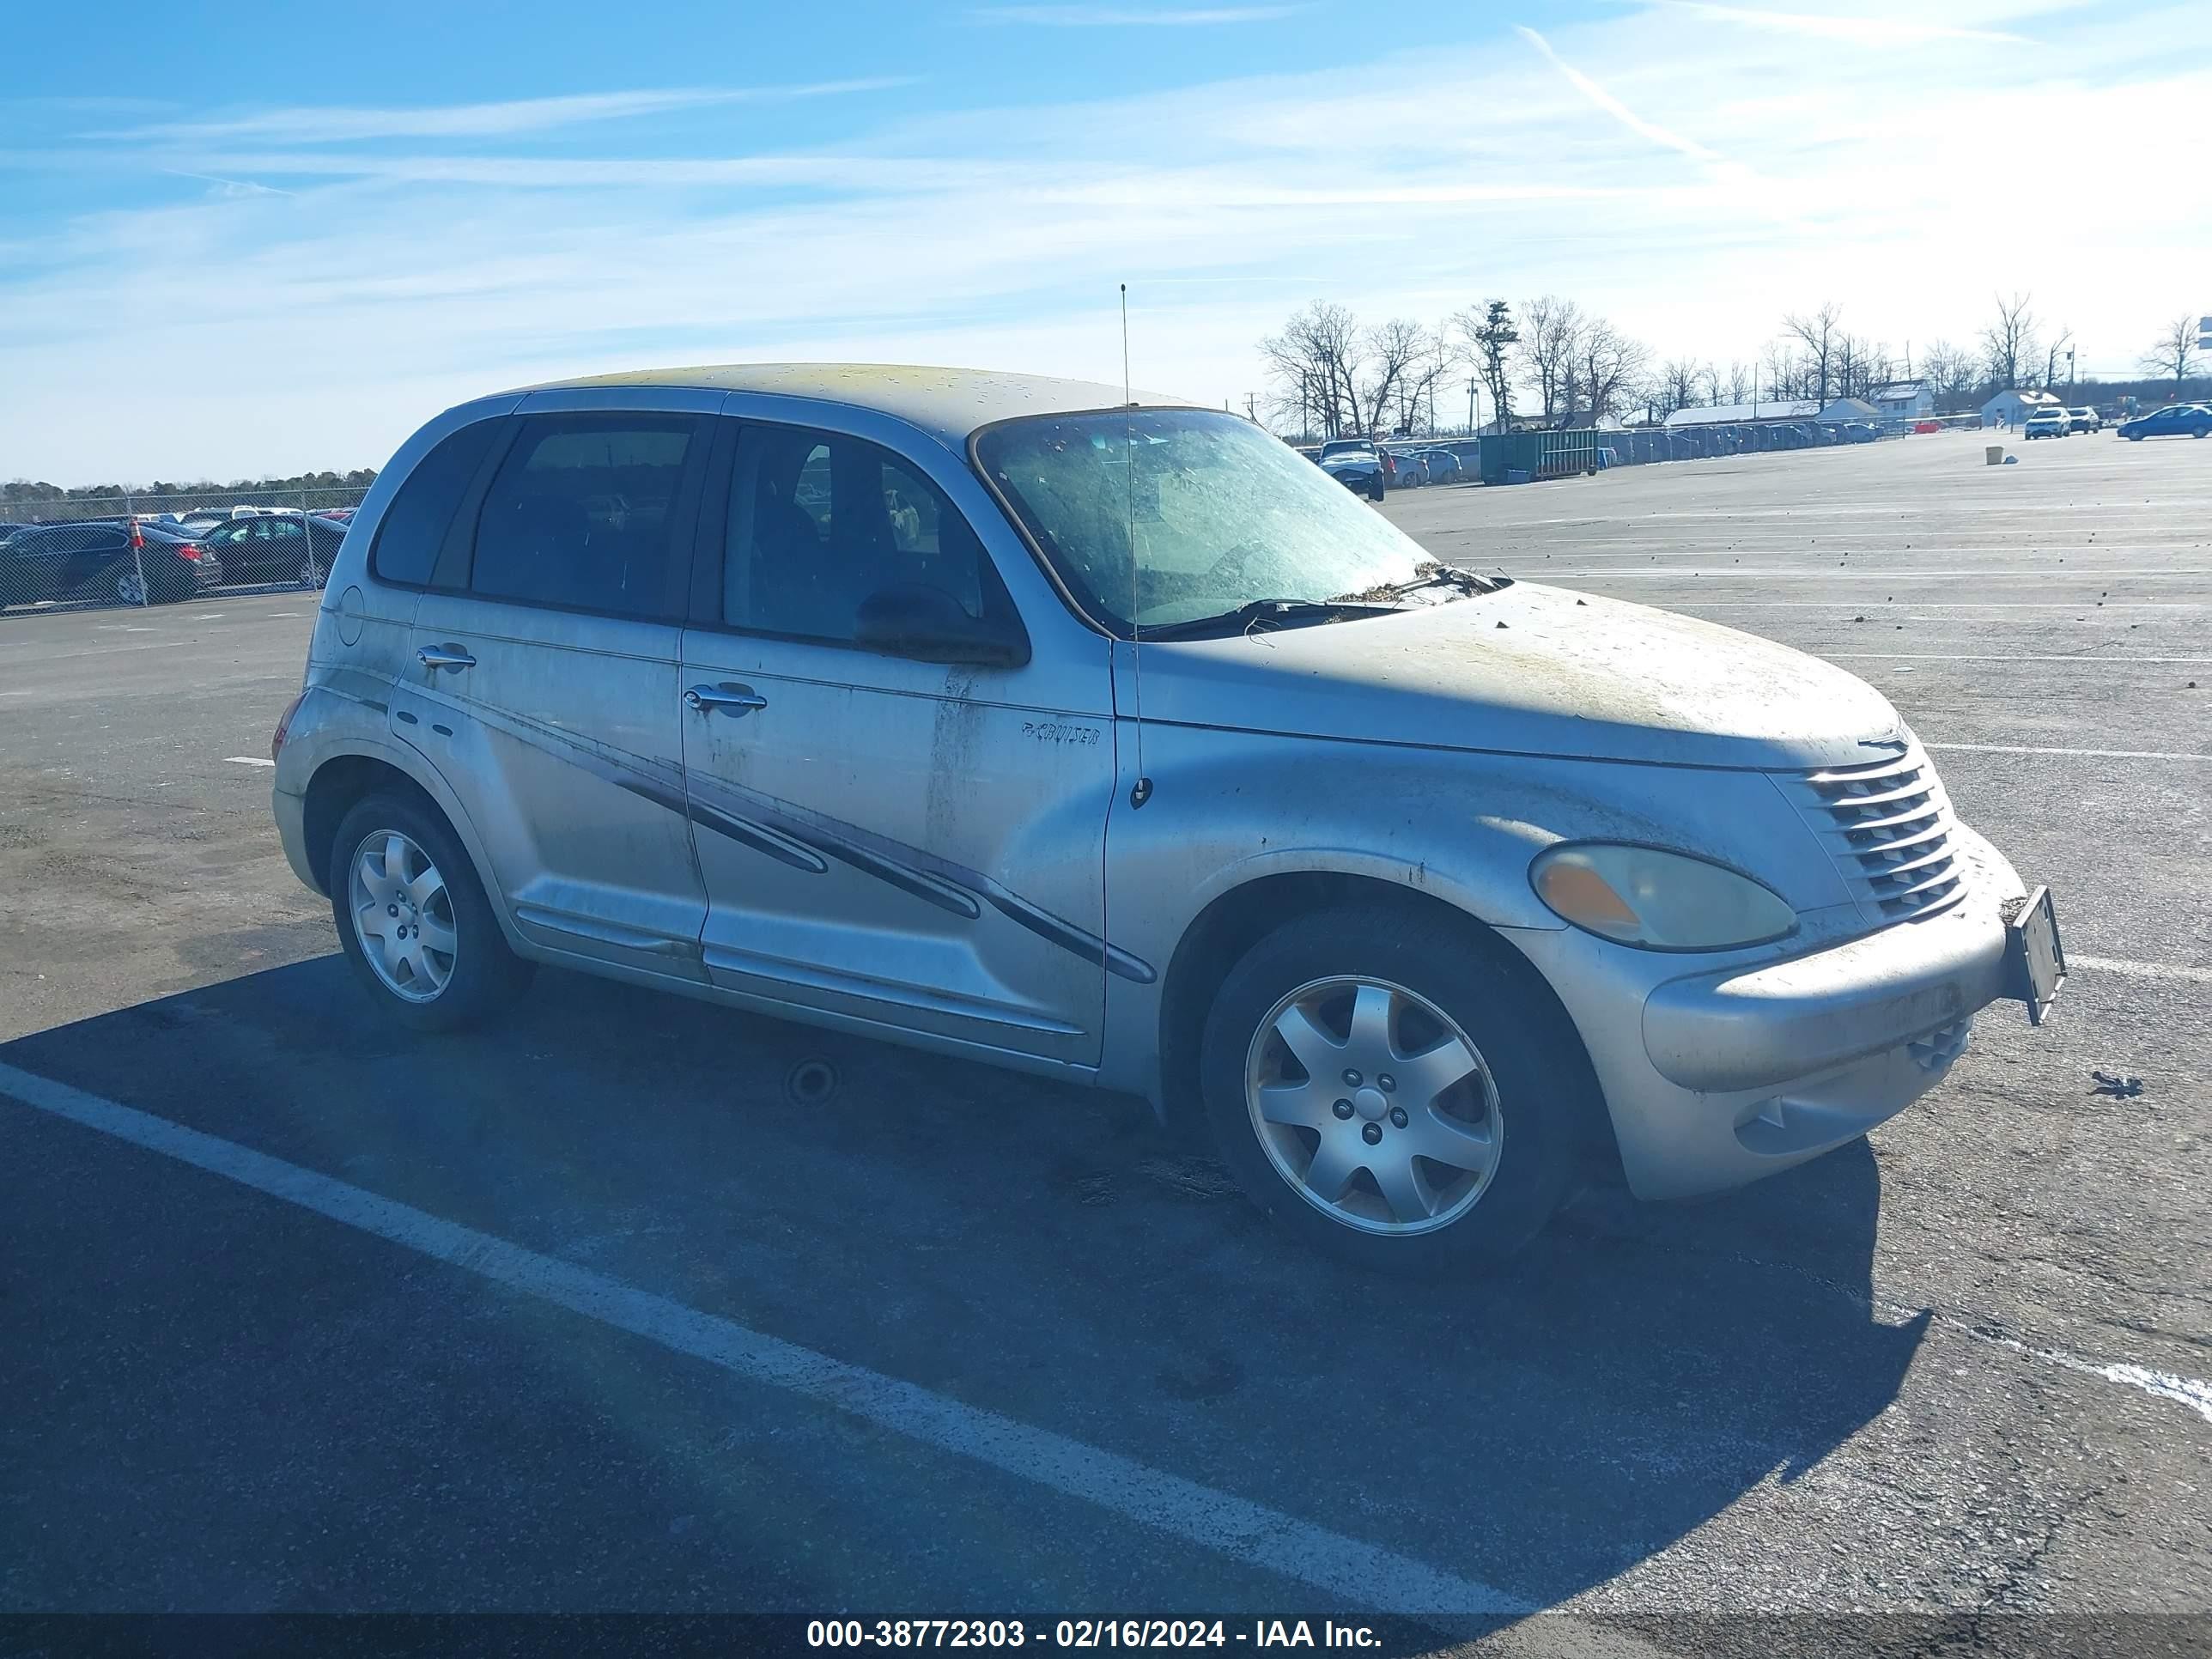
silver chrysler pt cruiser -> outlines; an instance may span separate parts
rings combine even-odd
[[[1540,1228],[1581,1170],[1610,1164],[1648,1199],[1717,1191],[1787,1168],[1863,1134],[1932,1087],[1962,1053],[1975,1012],[2005,997],[2041,1018],[2064,972],[2050,900],[1955,817],[1922,747],[1882,696],[1828,663],[1702,621],[1441,564],[1325,473],[1243,418],[1094,384],[914,367],[743,366],[639,374],[529,388],[453,408],[406,442],[352,520],[323,594],[301,692],[276,732],[274,813],[293,868],[331,902],[343,947],[370,994],[408,1025],[448,1029],[486,1014],[545,963],[1148,1097],[1164,1116],[1200,1118],[1252,1200],[1309,1238],[1376,1265],[1424,1271],[1504,1255]]]

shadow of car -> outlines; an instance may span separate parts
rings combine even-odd
[[[343,1179],[491,1236],[583,1252],[598,1271],[735,1317],[787,1340],[1170,1469],[1204,1471],[1244,1498],[1481,1574],[1528,1605],[1550,1607],[1620,1577],[1773,1482],[1794,1483],[1847,1444],[1897,1400],[1927,1325],[1878,1316],[1871,1279],[1882,1180],[1864,1142],[1712,1203],[1641,1209],[1595,1188],[1510,1269],[1485,1279],[1401,1284],[1284,1246],[1206,1153],[1164,1136],[1139,1103],[547,969],[513,1023],[406,1050],[410,1087],[389,1086],[398,1050],[333,953],[41,1031],[0,1048],[0,1060]],[[608,1471],[581,1451],[613,1425],[683,1468],[727,1462],[727,1415],[706,1412],[695,1449],[677,1372],[588,1364],[594,1334],[510,1295],[483,1302],[443,1289],[428,1308],[382,1242],[273,1206],[235,1210],[222,1182],[135,1153],[100,1185],[86,1182],[80,1142],[27,1139],[0,1246],[16,1262],[15,1318],[45,1337],[46,1374],[82,1383],[32,1389],[12,1404],[24,1491],[125,1491],[178,1522],[137,1540],[109,1594],[152,1582],[203,1582],[209,1562],[254,1559],[259,1595],[284,1606],[312,1601],[318,1559],[272,1551],[256,1481],[286,1468],[359,1468],[359,1480],[291,1486],[287,1526],[349,1539],[349,1571],[374,1605],[424,1594],[405,1536],[438,1514],[479,1537],[475,1597],[561,1578],[577,1595],[690,1607],[697,1589],[655,1577],[660,1547],[620,1548],[589,1494]],[[90,1503],[49,1504],[9,1563],[19,1601],[53,1601],[112,1521]],[[502,1531],[500,1437],[489,1426],[456,1439],[440,1401],[473,1420],[531,1422],[531,1490],[544,1526]],[[234,1435],[240,1481],[209,1481],[194,1425],[240,1398],[284,1398],[281,1434]],[[1033,1547],[983,1525],[951,1528],[939,1543],[949,1591]],[[863,1435],[816,1473],[817,1493],[861,1492],[907,1443]],[[806,1060],[828,1060],[843,1080],[831,1109],[793,1110],[784,1082]],[[86,1283],[127,1286],[131,1337],[84,1315]],[[201,938],[187,963],[234,963],[264,929]],[[758,1527],[757,1506],[703,1504],[702,1528]],[[176,1388],[171,1331],[198,1333],[193,1387]],[[220,1224],[225,1273],[175,1244]],[[1070,1536],[1111,1541],[1116,1522],[1077,1510]],[[806,1410],[769,1395],[758,1406],[768,1431]],[[418,1476],[434,1462],[457,1484],[434,1492]],[[1405,1455],[1431,1428],[1453,1447]],[[859,1580],[823,1577],[812,1593],[843,1595]],[[1242,1595],[1201,1554],[1192,1571]],[[364,1507],[393,1523],[360,1533]]]

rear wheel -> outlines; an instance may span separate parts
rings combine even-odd
[[[1539,1231],[1565,1194],[1577,1158],[1577,1127],[1597,1103],[1596,1085],[1577,1036],[1528,972],[1440,921],[1346,908],[1293,919],[1257,943],[1225,978],[1204,1028],[1200,1072],[1206,1112],[1221,1153],[1253,1201],[1308,1242],[1362,1266],[1418,1275],[1458,1270],[1505,1259]]]
[[[335,921],[346,956],[380,1004],[401,1023],[425,1030],[453,1030],[481,1020],[518,992],[529,977],[530,965],[511,951],[465,850],[441,817],[422,805],[398,795],[375,794],[359,802],[343,817],[334,838],[327,869]]]
[[[148,603],[148,590],[144,580],[135,568],[118,571],[113,584],[115,596],[118,603],[127,605],[143,606]]]

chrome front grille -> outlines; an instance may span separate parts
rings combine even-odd
[[[1965,896],[1966,870],[1954,856],[1951,836],[1953,816],[1941,784],[1916,741],[1902,757],[1812,772],[1801,778],[1801,809],[1823,840],[1856,900],[1870,921],[1887,922],[1924,915],[1949,907]]]

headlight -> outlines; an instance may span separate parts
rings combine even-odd
[[[1530,866],[1534,890],[1549,908],[1571,924],[1617,942],[1649,950],[1711,950],[1750,945],[1784,937],[1796,928],[1796,913],[1771,890],[1746,877],[1702,859],[1636,845],[1602,843],[1564,843],[1539,854]]]

